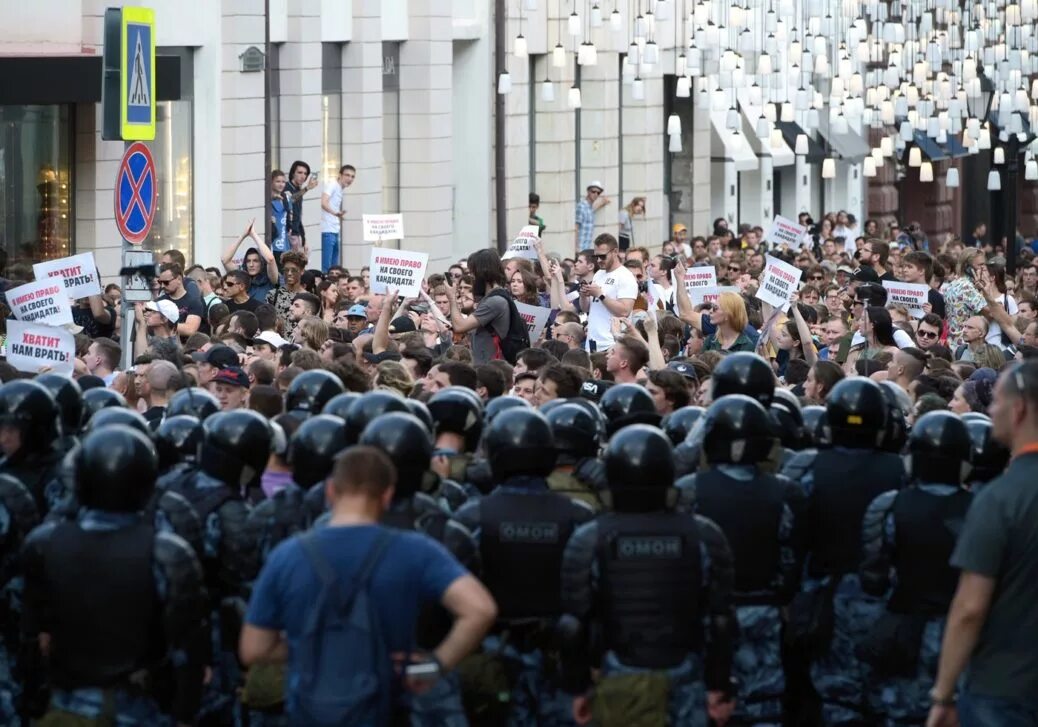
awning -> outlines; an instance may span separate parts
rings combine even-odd
[[[827,142],[833,153],[844,160],[856,164],[862,162],[871,152],[871,148],[867,141],[855,132],[851,131],[844,133],[835,133],[830,131],[828,115],[821,112],[818,129],[820,134]]]
[[[714,161],[734,162],[736,171],[756,171],[759,167],[759,160],[742,133],[736,134],[726,128],[726,111],[711,111],[712,138],[711,155]]]
[[[763,108],[743,102],[749,95],[744,90],[740,90],[738,97],[743,118],[743,134],[750,140],[751,146],[758,157],[770,156],[774,167],[793,165],[795,161],[795,155],[783,138],[778,147],[772,146],[770,138],[763,139],[757,135],[756,129],[757,123],[762,114]]]
[[[967,156],[969,152],[961,143],[956,134],[948,134],[946,142],[941,145],[936,138],[929,137],[925,131],[915,130],[913,142],[919,147],[922,155],[931,161],[939,161]]]
[[[780,129],[787,144],[795,152],[797,135],[803,134],[807,137],[808,143],[808,151],[805,157],[806,161],[813,164],[822,162],[826,157],[824,150],[818,142],[796,122],[792,122],[776,121],[776,127]]]

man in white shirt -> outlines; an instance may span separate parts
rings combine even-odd
[[[351,165],[343,165],[336,180],[330,182],[326,185],[321,199],[322,217],[321,227],[322,231],[322,270],[327,271],[332,265],[340,264],[340,242],[341,224],[346,212],[342,206],[345,188],[349,187],[355,179],[357,170]]]
[[[614,343],[611,327],[612,317],[627,318],[631,313],[638,294],[638,286],[634,274],[622,265],[619,257],[617,240],[609,233],[598,235],[594,243],[595,257],[599,269],[595,274],[591,283],[582,283],[580,288],[581,310],[588,310],[587,347],[590,352],[608,350]]]

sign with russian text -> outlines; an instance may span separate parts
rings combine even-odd
[[[807,232],[807,228],[777,214],[773,220],[770,228],[763,240],[775,246],[785,245],[791,250],[798,250],[803,244]]]
[[[802,275],[801,270],[769,255],[766,259],[766,266],[761,278],[761,283],[756,295],[757,298],[783,311],[788,309],[792,293],[796,291]]]
[[[883,287],[887,290],[888,296],[887,305],[902,306],[907,307],[912,317],[921,318],[924,314],[923,305],[928,304],[930,287],[925,284],[916,284],[893,281],[883,281]]]
[[[17,320],[33,323],[59,326],[73,323],[72,313],[68,295],[62,280],[47,278],[13,288],[6,293],[8,306]]]
[[[77,299],[101,294],[101,287],[93,252],[81,254],[34,264],[33,269],[36,280],[42,280],[48,278],[63,278],[66,292],[70,298]]]
[[[421,287],[428,261],[428,254],[398,250],[390,250],[377,247],[372,249],[370,261],[370,277],[371,291],[383,295],[390,289],[397,289],[400,295],[406,297],[418,297],[421,292]]]
[[[694,307],[706,304],[712,304],[717,301],[721,293],[728,292],[739,294],[740,292],[739,288],[735,286],[712,286],[714,287],[698,288],[690,292],[691,301]]]
[[[552,311],[551,309],[544,307],[525,304],[516,301],[515,304],[520,315],[526,323],[528,327],[529,337],[532,344],[540,339]]]
[[[364,241],[372,242],[386,240],[400,240],[404,238],[404,231],[402,214],[369,215],[365,214],[362,217]]]
[[[529,225],[523,227],[517,236],[509,246],[502,259],[518,258],[522,258],[534,260],[538,259],[538,253],[534,248],[533,243],[539,240],[539,227],[535,225]]]
[[[685,274],[685,285],[695,305],[696,291],[703,288],[712,288],[717,286],[716,268],[712,265],[687,268]]]
[[[45,369],[70,377],[74,368],[75,342],[73,334],[66,329],[18,321],[8,321],[5,347],[7,362],[20,371],[38,373]]]

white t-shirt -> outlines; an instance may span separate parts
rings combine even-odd
[[[343,189],[338,182],[333,180],[325,185],[323,194],[328,196],[329,200],[328,205],[332,210],[339,211],[342,209],[343,194]],[[335,215],[327,213],[322,206],[322,233],[328,233],[339,234],[341,229],[341,219]]]
[[[1000,348],[1004,348],[1001,340],[1002,330],[999,324],[993,321],[989,321],[989,327],[985,342]],[[1010,316],[1014,316],[1018,314],[1018,307],[1014,297],[1007,295],[1000,295],[996,302],[1001,305],[1006,309]]]
[[[634,300],[638,294],[637,280],[632,272],[623,265],[610,272],[602,270],[596,271],[592,283],[601,287],[602,293],[606,298],[617,300]],[[591,304],[588,319],[588,341],[595,341],[596,351],[605,351],[614,344],[611,326],[613,316],[602,302],[594,299]]]
[[[668,288],[663,287],[654,282],[650,282],[650,288],[655,299],[661,301],[664,308],[673,309],[674,305],[674,301],[675,289],[673,285]]]

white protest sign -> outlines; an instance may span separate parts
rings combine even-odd
[[[515,304],[519,314],[527,324],[531,343],[536,342],[540,337],[550,316],[552,310],[546,307],[529,305],[516,301]]]
[[[400,295],[406,297],[418,297],[421,293],[421,287],[428,261],[428,254],[398,250],[391,250],[375,247],[371,250],[370,267],[370,284],[372,293],[385,294],[389,288],[397,288]]]
[[[697,306],[716,302],[721,293],[728,292],[739,294],[740,292],[739,288],[735,286],[711,286],[713,287],[698,288],[690,292],[690,295],[693,306]]]
[[[761,283],[756,295],[757,298],[783,311],[788,309],[792,293],[797,290],[797,286],[802,276],[801,271],[797,268],[769,255],[766,259],[766,267],[761,279]]]
[[[517,236],[509,246],[502,259],[517,258],[522,258],[534,260],[538,259],[537,251],[533,248],[533,243],[539,239],[539,227],[535,225],[529,225],[523,227]]]
[[[40,325],[18,321],[8,321],[5,346],[7,362],[20,371],[37,373],[45,366],[55,373],[71,377],[74,368],[75,342],[73,334],[62,328]]]
[[[807,228],[777,214],[773,220],[770,228],[765,236],[764,241],[776,246],[785,244],[791,250],[798,250],[803,244]]]
[[[34,323],[58,326],[73,323],[72,313],[68,295],[62,281],[58,279],[47,278],[34,282],[25,284],[12,289],[7,292],[8,305],[17,320]]]
[[[928,303],[930,287],[926,284],[916,284],[893,281],[883,281],[883,286],[888,292],[888,305],[907,306],[911,315],[916,318],[921,318],[925,313],[922,306]]]
[[[687,268],[685,274],[685,285],[691,297],[696,289],[702,288],[717,287],[716,269],[711,265]]]
[[[399,240],[404,239],[404,231],[402,214],[394,214],[370,215],[365,214],[362,216],[363,230],[363,240],[372,242],[382,240]]]
[[[64,278],[65,289],[70,298],[77,299],[101,294],[101,288],[93,252],[81,254],[34,264],[32,269],[37,280],[60,277]]]

